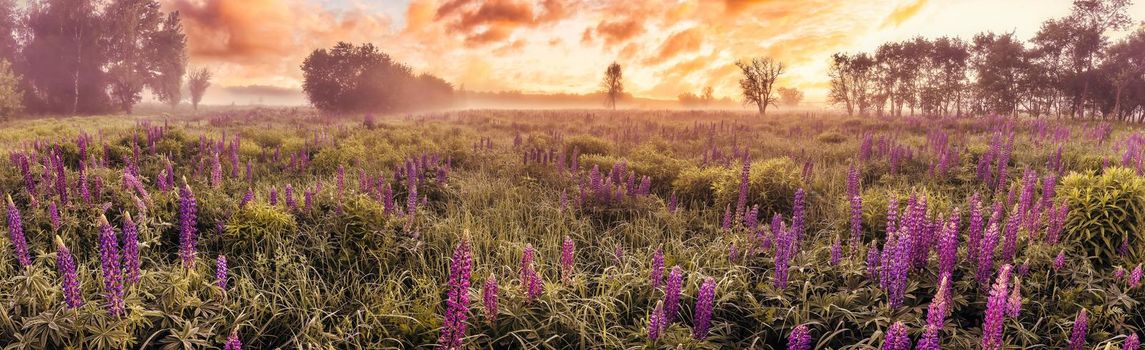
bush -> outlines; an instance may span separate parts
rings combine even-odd
[[[748,205],[759,205],[761,217],[769,217],[776,212],[786,213],[790,212],[794,195],[797,190],[803,186],[801,175],[802,166],[797,166],[790,158],[782,157],[753,162],[750,168],[748,201]],[[712,185],[716,196],[716,208],[722,208],[729,204],[733,206],[737,203],[740,180],[741,168],[737,166],[734,171],[727,171]]]
[[[1145,179],[1136,175],[1133,170],[1119,167],[1111,167],[1101,174],[1072,172],[1064,178],[1058,191],[1058,198],[1065,201],[1070,210],[1065,222],[1063,236],[1065,240],[1079,245],[1091,256],[1097,257],[1102,263],[1109,265],[1118,259],[1117,251],[1124,240],[1128,240],[1130,258],[1142,256],[1144,235],[1141,230],[1145,221]]]
[[[819,134],[816,138],[817,142],[828,144],[836,144],[844,142],[847,138],[843,135],[838,132],[832,131],[828,131]]]
[[[575,149],[579,149],[580,155],[605,155],[609,153],[612,145],[607,141],[590,135],[578,135],[567,139],[565,148],[565,152],[570,154]]]
[[[672,184],[672,188],[681,203],[692,203],[696,202],[705,203],[709,203],[715,198],[713,184],[721,178],[726,177],[730,170],[725,168],[711,167],[690,167],[681,171],[678,177]]]

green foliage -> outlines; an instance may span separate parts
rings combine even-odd
[[[771,213],[787,213],[791,211],[792,202],[795,192],[804,186],[800,175],[801,167],[796,165],[790,158],[783,157],[760,160],[752,162],[749,177],[748,205],[759,205],[761,215],[769,217]],[[734,170],[728,169],[711,185],[715,195],[715,204],[717,208],[722,208],[727,205],[735,206],[737,201],[741,179],[741,169],[737,166]]]
[[[22,112],[24,108],[23,103],[23,94],[20,88],[20,77],[12,71],[11,63],[5,59],[0,59],[0,119],[8,118],[13,116]]]
[[[691,166],[681,171],[679,176],[672,184],[672,189],[676,194],[681,203],[696,203],[698,204],[709,203],[715,199],[715,191],[712,185],[729,174],[730,170],[724,168],[712,167],[701,167]]]
[[[821,133],[816,137],[816,141],[821,143],[828,144],[836,144],[841,143],[847,140],[846,136],[838,132],[834,131],[829,131]]]
[[[1117,167],[1110,167],[1100,174],[1088,173],[1072,173],[1063,178],[1058,194],[1060,200],[1064,200],[1070,209],[1064,228],[1064,238],[1071,243],[1081,246],[1087,254],[1097,257],[1104,264],[1109,265],[1119,260],[1116,252],[1124,240],[1128,240],[1130,257],[1142,257],[1145,251],[1145,210],[1145,180],[1130,169]]]
[[[570,155],[574,149],[578,149],[581,155],[605,155],[609,153],[612,147],[612,145],[607,141],[594,136],[584,135],[578,135],[565,139],[565,152]]]

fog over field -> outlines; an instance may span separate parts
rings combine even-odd
[[[1139,350],[1145,319],[1145,4],[1124,0],[799,0],[386,0],[0,0],[0,204],[4,211],[0,248],[0,349],[881,349],[885,350],[1000,349]]]

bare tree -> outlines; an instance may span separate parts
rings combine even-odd
[[[785,70],[783,64],[766,57],[756,57],[749,62],[737,61],[736,64],[741,70],[744,76],[740,81],[740,85],[746,103],[754,103],[757,107],[760,115],[765,115],[768,106],[777,104],[776,97],[773,93],[773,86],[778,77],[782,75]]]
[[[623,87],[621,66],[618,63],[614,62],[607,67],[604,78],[601,83],[602,92],[605,94],[607,106],[615,111],[617,101],[622,97],[624,88]]]
[[[206,90],[210,85],[210,80],[212,77],[212,73],[206,68],[202,68],[197,70],[193,70],[188,77],[188,88],[191,95],[191,101],[195,110],[197,110],[197,106],[200,102]]]
[[[800,104],[804,97],[803,92],[795,88],[790,88],[782,87],[778,89],[778,93],[780,97],[780,101],[785,105],[790,107],[794,107]]]
[[[713,92],[713,88],[710,86],[706,86],[703,90],[701,97],[702,100],[705,105],[710,104],[714,99]]]

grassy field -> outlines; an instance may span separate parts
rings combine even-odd
[[[0,343],[12,348],[221,348],[241,342],[246,348],[566,348],[803,349],[904,349],[973,348],[1128,349],[1145,327],[1141,265],[1145,258],[1145,133],[1130,125],[1000,118],[852,118],[811,113],[758,116],[733,112],[643,111],[471,111],[388,117],[322,117],[305,109],[234,111],[175,117],[104,117],[22,120],[0,125],[0,187],[11,199],[0,257]]]

